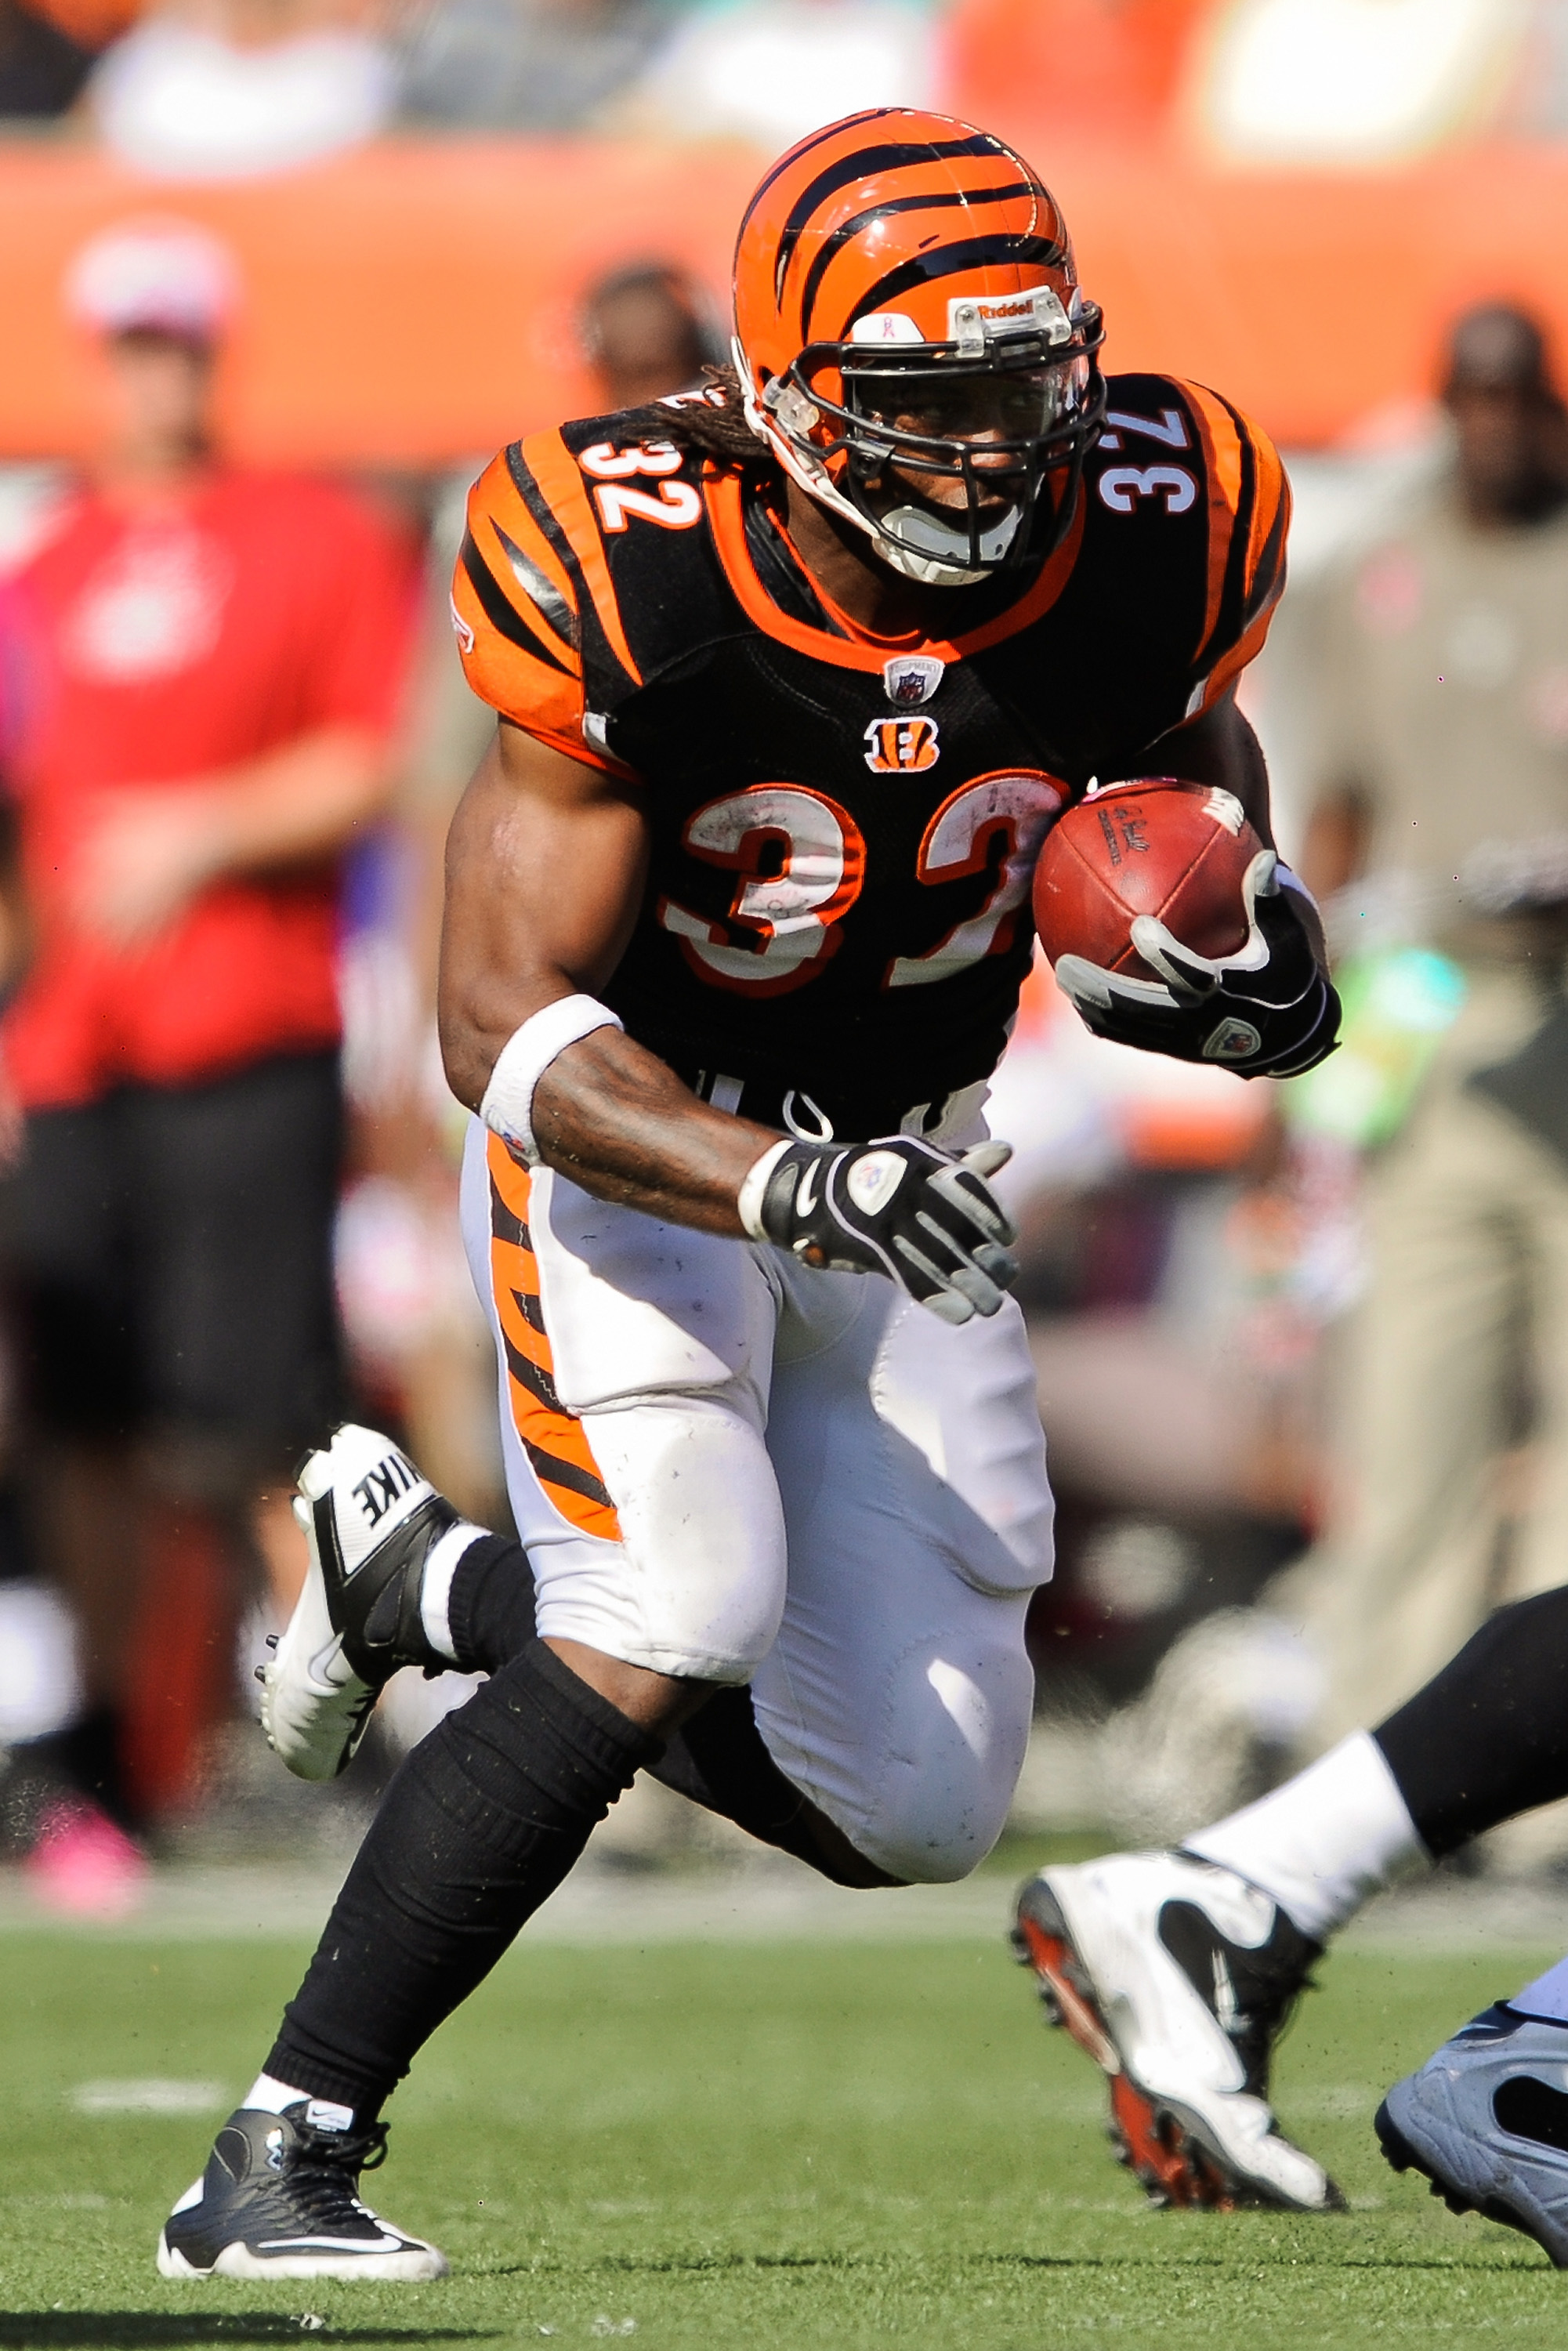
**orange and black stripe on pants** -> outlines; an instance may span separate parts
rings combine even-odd
[[[528,1225],[532,1178],[498,1136],[488,1138],[492,1289],[507,1361],[508,1395],[514,1427],[531,1466],[555,1509],[580,1531],[615,1542],[622,1539],[619,1520],[580,1420],[562,1408],[555,1387],[552,1353],[540,1305],[538,1271]]]

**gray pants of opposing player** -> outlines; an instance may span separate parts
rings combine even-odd
[[[1052,1509],[1022,1317],[1010,1301],[995,1319],[950,1329],[878,1277],[815,1272],[769,1248],[705,1235],[596,1201],[557,1172],[525,1169],[476,1123],[464,1165],[463,1223],[470,1263],[497,1338],[508,1496],[537,1579],[538,1631],[663,1673],[752,1687],[758,1729],[780,1769],[875,1865],[904,1880],[961,1878],[987,1854],[1003,1826],[1027,1742],[1033,1686],[1022,1631],[1029,1593],[1051,1575]]]

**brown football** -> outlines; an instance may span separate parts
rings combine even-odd
[[[1132,945],[1131,925],[1142,914],[1159,917],[1180,943],[1202,956],[1218,959],[1239,952],[1249,933],[1240,884],[1251,861],[1263,847],[1237,798],[1221,789],[1166,776],[1122,782],[1099,789],[1067,811],[1050,832],[1034,872],[1033,903],[1037,933],[1052,965],[1068,953],[1130,977],[1155,978]]]

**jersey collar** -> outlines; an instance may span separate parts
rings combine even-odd
[[[749,619],[767,635],[809,655],[838,666],[879,674],[891,655],[924,651],[949,664],[980,652],[1030,627],[1053,607],[1071,575],[1083,536],[1086,503],[1081,495],[1077,512],[1066,536],[1024,595],[981,627],[951,639],[925,638],[911,632],[894,638],[873,636],[845,616],[813,580],[810,589],[831,628],[818,627],[784,611],[774,601],[758,576],[745,526],[744,486],[738,472],[707,469],[704,487],[714,543],[729,583]]]

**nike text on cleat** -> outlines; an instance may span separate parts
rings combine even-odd
[[[350,1423],[336,1432],[329,1447],[308,1456],[299,1473],[295,1511],[307,1540],[310,1560],[299,1600],[272,1657],[262,1669],[262,1722],[268,1742],[291,1771],[306,1780],[329,1780],[347,1767],[362,1738],[380,1689],[407,1664],[439,1672],[451,1662],[431,1652],[420,1619],[421,1582],[429,1552],[458,1520],[457,1514],[386,1436]]]
[[[1176,1852],[1113,1855],[1087,1865],[1047,1870],[1023,1886],[1012,1939],[1019,1959],[1034,1969],[1051,2022],[1063,2026],[1107,2075],[1111,2088],[1111,2137],[1154,2202],[1222,2210],[1252,2204],[1311,2212],[1342,2208],[1343,2199],[1320,2166],[1280,2134],[1268,2101],[1270,2056],[1320,1950],[1267,1896],[1231,1873]]]
[[[1417,2168],[1455,2213],[1474,2212],[1533,2237],[1557,2268],[1568,2268],[1568,2026],[1526,2018],[1500,2003],[1481,2014],[1437,2051],[1419,2071],[1396,2085],[1376,2112],[1375,2126],[1384,2154],[1396,2170]]]
[[[179,2199],[159,2240],[158,2269],[165,2278],[370,2279],[410,2283],[443,2277],[449,2265],[436,2247],[385,2224],[360,2200],[358,2175],[385,2158],[385,2126],[361,2132],[327,2129],[310,2122],[311,2102],[303,2099],[282,2114],[241,2109],[220,2130],[203,2177]]]

